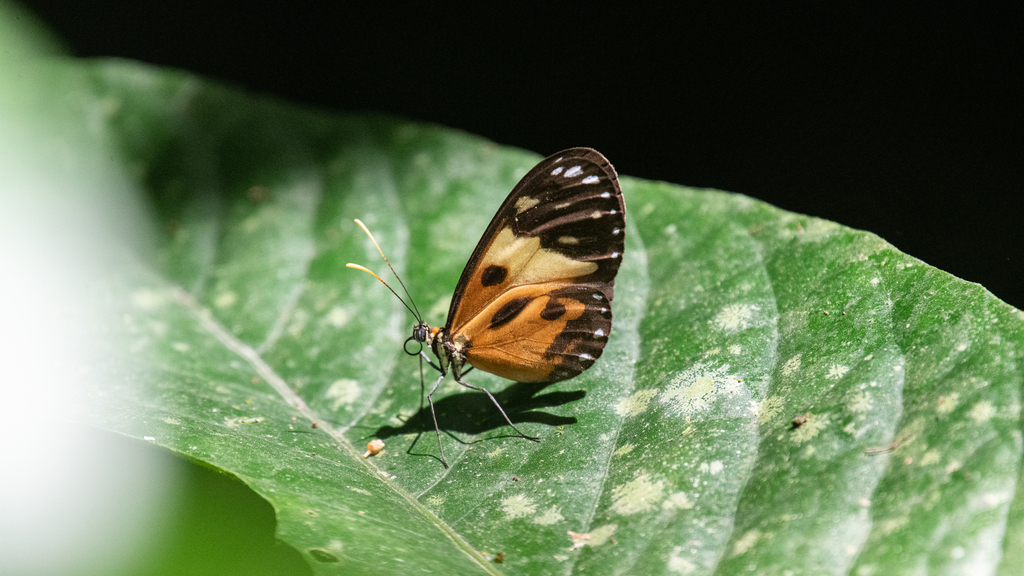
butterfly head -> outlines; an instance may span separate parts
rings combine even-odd
[[[429,348],[431,346],[435,337],[440,330],[440,328],[432,328],[422,321],[419,321],[413,328],[412,339],[418,342],[426,344]]]

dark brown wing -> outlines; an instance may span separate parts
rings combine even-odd
[[[465,351],[470,364],[505,377],[527,381],[554,381],[570,378],[589,368],[601,353],[611,329],[611,303],[614,293],[614,280],[623,257],[625,228],[624,201],[614,168],[599,152],[586,148],[572,148],[546,158],[522,178],[498,210],[473,253],[456,288],[446,324],[446,331]]]

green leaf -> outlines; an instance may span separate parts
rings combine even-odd
[[[45,77],[63,87],[54,106],[78,122],[79,148],[100,149],[149,208],[153,238],[114,252],[108,281],[89,287],[97,313],[85,329],[107,354],[80,388],[76,420],[154,443],[237,477],[274,506],[280,539],[300,552],[317,574],[443,573],[579,574],[806,574],[1013,573],[1022,560],[1024,515],[1017,487],[1022,449],[1020,414],[1024,315],[983,290],[907,256],[872,234],[784,211],[740,195],[622,177],[628,217],[627,250],[616,291],[614,332],[602,359],[579,378],[551,385],[513,384],[474,370],[469,382],[492,389],[510,416],[541,443],[516,438],[484,395],[445,381],[435,396],[450,471],[442,468],[416,361],[402,352],[413,321],[401,303],[369,276],[344,267],[354,261],[389,276],[374,247],[351,220],[359,217],[370,227],[431,325],[440,325],[468,254],[499,203],[539,155],[501,147],[457,131],[384,117],[321,112],[239,92],[188,75],[117,62],[53,65]],[[383,453],[363,459],[363,445],[377,437],[387,442]]]

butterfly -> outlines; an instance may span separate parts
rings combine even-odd
[[[591,367],[601,355],[611,332],[614,282],[624,254],[625,205],[615,169],[601,153],[589,148],[573,148],[548,156],[526,174],[501,204],[471,255],[457,285],[444,327],[429,327],[414,305],[405,304],[417,321],[408,340],[420,343],[420,351],[408,353],[422,356],[440,375],[427,396],[435,426],[443,466],[447,468],[432,396],[449,371],[459,385],[486,393],[510,426],[523,438],[539,441],[517,429],[490,391],[462,380],[473,367],[511,380],[530,383],[551,383],[573,378]],[[347,266],[369,272],[401,299],[378,275],[361,266],[351,263]],[[437,365],[422,351],[425,344],[437,359]],[[361,221],[356,220],[376,246],[376,242]]]

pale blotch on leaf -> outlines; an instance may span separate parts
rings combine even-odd
[[[570,539],[572,537],[572,546],[568,549],[571,551],[586,546],[599,546],[608,541],[618,528],[618,524],[606,524],[582,535],[577,532],[567,531]]]
[[[557,506],[553,505],[542,513],[533,519],[533,523],[546,526],[551,525],[564,520],[564,517],[559,512]]]
[[[721,330],[728,332],[735,332],[747,328],[754,312],[759,310],[759,306],[747,304],[731,304],[724,307],[716,316],[714,320],[715,325]]]
[[[632,417],[646,412],[651,399],[657,394],[657,390],[653,389],[641,390],[636,392],[628,398],[619,401],[615,407],[616,413],[621,416]]]
[[[442,496],[436,495],[432,495],[425,498],[424,502],[429,508],[434,509],[438,508],[443,505],[445,500]]]
[[[800,369],[801,365],[802,354],[798,353],[787,360],[781,368],[781,374],[785,376],[791,375]]]
[[[359,396],[360,390],[359,383],[353,379],[338,379],[330,385],[324,396],[329,400],[333,400],[332,405],[332,410],[338,410],[341,406],[353,403]]]
[[[680,554],[683,550],[683,546],[675,546],[671,552],[668,559],[667,568],[669,572],[681,574],[690,574],[696,571],[696,565],[688,559],[681,557]]]
[[[666,510],[671,510],[673,509],[678,510],[691,509],[694,507],[694,503],[687,498],[685,492],[680,491],[672,494],[662,502],[662,508]]]
[[[937,401],[936,410],[939,414],[947,414],[953,411],[958,404],[959,398],[959,394],[955,392],[945,396],[940,396]]]
[[[288,325],[287,330],[288,334],[296,338],[300,337],[310,319],[310,315],[308,311],[302,308],[296,308],[292,313],[289,325]]]
[[[226,308],[234,305],[237,301],[237,294],[232,291],[230,292],[223,292],[214,297],[214,306],[218,308]]]
[[[155,336],[162,337],[166,335],[169,329],[167,323],[160,321],[150,321],[148,325]]]
[[[830,368],[826,378],[839,380],[850,370],[847,366],[833,364]]]
[[[749,550],[761,539],[762,533],[756,529],[752,529],[747,532],[739,539],[735,543],[733,549],[733,555],[739,555],[743,554]]]
[[[501,503],[502,509],[508,519],[524,518],[535,514],[537,507],[536,503],[530,498],[522,494],[518,494],[502,499]]]
[[[781,410],[783,406],[783,400],[781,396],[777,395],[773,395],[764,399],[760,402],[756,411],[758,422],[760,424],[764,424],[776,416]]]
[[[996,410],[990,401],[984,400],[976,403],[971,409],[968,414],[969,417],[977,423],[982,423],[987,421],[996,414]]]
[[[636,446],[628,443],[621,446],[621,447],[614,451],[613,456],[622,456],[632,451]]]
[[[173,425],[179,425],[181,424],[180,420],[170,417],[165,417],[163,420],[165,423]]]
[[[612,503],[611,510],[615,513],[621,515],[628,515],[653,510],[660,502],[662,495],[664,484],[663,480],[652,481],[650,475],[645,473],[626,483],[612,489]]]
[[[909,516],[900,516],[902,517],[892,518],[882,521],[879,526],[882,534],[887,535],[905,526],[909,521]]]
[[[607,524],[599,527],[584,535],[579,535],[585,537],[582,543],[593,547],[602,545],[608,541],[613,536],[617,529],[617,524]],[[574,546],[576,542],[576,538],[574,536]]]
[[[347,324],[350,318],[350,315],[346,309],[339,306],[334,306],[325,317],[326,323],[336,328],[340,328]]]
[[[724,469],[724,465],[721,460],[717,460],[709,463],[705,462],[701,463],[698,468],[700,472],[705,473],[709,473],[712,475],[716,475]]]
[[[132,304],[136,307],[145,310],[152,310],[163,306],[167,301],[165,294],[161,291],[145,288],[135,291],[131,296]]]
[[[351,491],[359,493],[368,496],[372,496],[372,493],[364,489],[358,487],[348,486]]]
[[[939,451],[935,449],[931,449],[923,454],[918,465],[925,466],[937,463],[940,461],[940,456]]]
[[[497,447],[492,451],[486,454],[487,457],[493,458],[499,455],[504,451],[501,447]]]
[[[872,395],[867,391],[862,391],[852,395],[847,405],[849,410],[854,413],[864,413],[870,410],[873,406]]]
[[[673,413],[688,416],[708,408],[717,396],[719,391],[725,388],[739,386],[738,379],[728,373],[729,365],[712,368],[702,363],[699,363],[677,374],[673,377],[660,397],[660,401],[668,405]]]
[[[741,354],[743,348],[739,345],[735,345],[735,344],[728,347],[728,350],[730,354],[737,355]]]
[[[192,347],[188,343],[182,342],[176,342],[172,344],[172,348],[177,351],[182,353],[186,353],[190,351]]]
[[[797,445],[810,440],[818,435],[821,431],[827,427],[830,422],[830,418],[828,414],[816,415],[808,412],[807,417],[807,421],[797,428],[792,431],[791,440]]]

